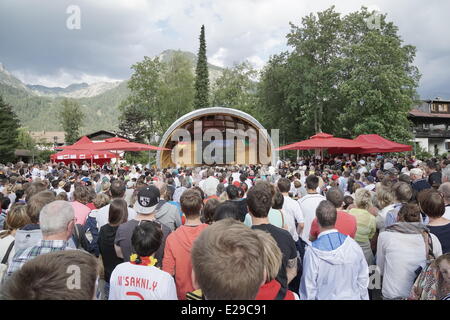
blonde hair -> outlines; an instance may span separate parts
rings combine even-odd
[[[372,205],[371,195],[370,191],[367,190],[363,188],[360,188],[356,190],[355,195],[355,201],[357,208],[369,210],[368,209],[373,206]]]
[[[61,200],[68,201],[68,196],[66,192],[61,192],[57,194],[55,200]]]
[[[107,195],[103,193],[100,193],[99,195],[98,193],[93,201],[94,206],[98,209],[99,209],[109,204],[110,202],[110,197]]]
[[[266,272],[266,282],[269,282],[273,280],[277,277],[282,261],[282,253],[273,237],[268,233],[264,231],[260,230],[255,230],[263,245],[264,249],[264,264]]]
[[[4,223],[4,232],[0,233],[0,238],[4,238],[9,235],[10,235],[13,230],[16,230],[21,228],[28,224],[31,224],[31,220],[27,213],[27,209],[25,204],[16,203],[12,205],[11,209],[9,211]]]
[[[264,256],[260,254],[264,251],[264,247],[257,233],[240,222],[233,219],[225,219],[214,223],[203,230],[199,237],[195,240],[191,252],[193,270],[198,284],[202,290],[206,298],[210,300],[254,300],[264,280]]]
[[[376,194],[378,205],[378,207],[380,210],[390,205],[394,202],[395,199],[392,189],[381,184],[376,188]]]

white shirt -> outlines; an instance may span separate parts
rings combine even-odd
[[[127,188],[125,192],[125,194],[124,199],[127,203],[129,207],[131,205],[132,197],[134,193],[135,190],[133,189],[129,189]]]
[[[108,224],[110,203],[107,205],[99,209],[96,214],[97,225],[99,230],[103,226],[107,224]],[[128,207],[128,221],[129,221],[135,218],[137,214],[135,210],[132,208]]]
[[[359,168],[357,172],[361,175],[363,175],[363,173],[368,172],[367,168],[364,166],[360,168],[360,170]]]
[[[174,278],[168,273],[153,266],[149,266],[135,265],[129,262],[125,262],[118,265],[111,274],[110,285],[109,300],[178,300]]]
[[[445,212],[443,216],[442,217],[446,219],[450,220],[450,205],[446,205],[445,210]]]
[[[9,235],[2,239],[0,239],[0,263],[3,259],[10,245],[15,239],[12,235]],[[10,252],[7,263],[9,266],[9,264],[12,260],[15,254],[15,247],[14,245],[12,249]],[[1,278],[0,280],[1,282]]]
[[[61,192],[65,192],[66,191],[62,188],[58,188],[54,190],[56,194],[57,195],[61,193]]]
[[[284,196],[284,201],[282,209],[285,218],[285,222],[288,227],[288,230],[292,237],[295,242],[298,241],[299,237],[295,224],[295,222],[300,223],[304,223],[304,216],[301,208],[300,207],[299,203],[288,196]]]
[[[397,232],[391,232],[385,231],[379,234],[377,245],[377,252],[376,263],[380,270],[380,274],[383,276],[382,291],[383,297],[391,299],[403,297],[408,297],[416,276],[414,271],[420,266],[424,267],[426,262],[425,243],[423,236],[420,234],[405,234]],[[433,251],[436,257],[442,255],[442,248],[440,243],[436,236],[431,234],[433,247]]]
[[[380,230],[380,233],[384,231],[385,229],[386,221],[386,217],[388,212],[394,209],[395,204],[390,204],[378,212],[378,214],[376,218],[377,229]]]
[[[37,168],[33,168],[32,172],[31,170],[31,176],[32,174],[33,178],[38,177],[40,173],[40,170]]]
[[[376,186],[375,184],[369,184],[363,188],[369,191],[375,191],[373,190],[377,187]]]
[[[178,177],[176,177],[174,178],[175,186],[176,188],[181,187],[181,185],[180,181]]]
[[[309,238],[311,226],[313,221],[316,216],[316,210],[319,205],[321,201],[326,200],[326,198],[319,194],[307,194],[298,200],[300,207],[304,217],[304,227],[302,231],[301,237],[306,243],[310,244]]]

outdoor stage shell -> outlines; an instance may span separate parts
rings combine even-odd
[[[177,164],[172,161],[172,153],[174,148],[180,142],[172,141],[172,137],[176,129],[184,129],[190,132],[193,140],[194,136],[194,121],[202,121],[202,135],[205,130],[212,129],[217,129],[223,133],[227,129],[241,129],[245,131],[251,128],[255,130],[257,134],[258,143],[261,136],[257,133],[264,128],[257,120],[250,115],[242,111],[230,108],[217,107],[208,108],[195,110],[181,117],[172,124],[162,137],[159,146],[163,148],[167,148],[172,150],[157,151],[156,162],[158,168],[164,168],[180,166],[188,166],[188,167],[205,165],[205,163],[179,163]],[[275,160],[275,149],[269,132],[263,134],[267,144],[267,156],[274,164]],[[249,147],[250,143],[245,146],[245,162],[241,163],[234,161],[227,163],[225,157],[222,165],[246,164],[261,164],[259,154],[258,153],[256,163],[250,163]],[[194,142],[191,142],[191,149],[192,155],[191,159],[195,159],[194,157],[195,147]],[[226,140],[225,134],[223,134],[224,140]],[[237,155],[235,151],[235,161]]]

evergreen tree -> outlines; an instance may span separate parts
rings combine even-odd
[[[74,100],[64,99],[62,102],[63,107],[59,114],[60,123],[62,127],[65,132],[65,140],[66,144],[72,144],[77,141],[80,135],[80,128],[83,121],[85,117],[78,102]]]
[[[202,25],[200,37],[200,47],[199,47],[196,70],[195,88],[196,92],[195,91],[194,108],[199,109],[209,107],[209,83],[208,66],[206,54],[206,49],[205,32],[204,25]]]
[[[2,96],[0,96],[0,163],[5,163],[14,160],[14,153],[18,143],[18,137],[19,133],[18,130],[20,126],[20,122],[12,109],[12,107],[4,102]]]

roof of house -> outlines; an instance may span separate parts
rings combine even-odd
[[[44,140],[44,142],[49,143],[54,143],[55,141],[54,137],[57,137],[57,143],[62,145],[65,141],[65,135],[64,131],[33,131],[35,132],[29,132],[33,139],[34,139],[38,142]]]
[[[89,139],[94,140],[103,140],[107,138],[114,137],[127,138],[125,137],[120,135],[115,132],[103,130],[100,130],[86,135]]]
[[[450,119],[450,114],[438,113],[429,113],[425,112],[415,109],[414,109],[409,112],[409,115],[416,117],[436,118],[443,118]]]
[[[30,150],[22,149],[16,149],[15,152],[15,156],[20,156],[31,157],[32,155],[31,151]]]

